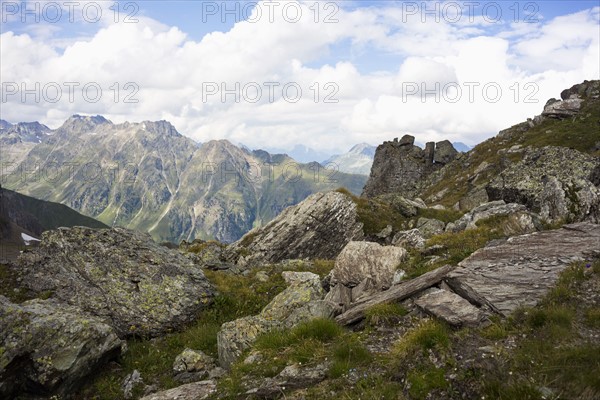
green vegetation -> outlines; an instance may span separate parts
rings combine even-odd
[[[421,217],[435,219],[439,220],[445,223],[453,222],[457,220],[463,216],[464,212],[457,211],[453,209],[448,209],[440,210],[432,208],[428,208],[426,209],[418,209],[417,213],[417,217]]]
[[[406,334],[394,347],[393,354],[399,358],[414,356],[419,352],[424,354],[429,350],[447,350],[449,346],[449,332],[447,327],[441,323],[435,320],[426,320]]]
[[[365,315],[367,323],[371,326],[380,325],[380,324],[389,325],[398,322],[401,317],[405,316],[408,312],[403,306],[397,303],[381,303],[371,307],[365,311]]]

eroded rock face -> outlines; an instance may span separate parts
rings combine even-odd
[[[86,315],[75,307],[65,305],[52,300],[33,300],[17,305],[0,295],[0,397],[8,399],[24,393],[47,396],[51,395],[66,396],[73,393],[88,375],[105,362],[118,356],[124,343],[118,337],[114,330],[99,319]]]
[[[414,197],[417,193],[421,182],[433,172],[440,169],[446,164],[454,160],[459,153],[454,148],[450,142],[446,141],[435,143],[427,143],[426,148],[422,149],[414,145],[414,137],[406,135],[400,139],[389,142],[385,142],[377,148],[370,176],[364,189],[362,195],[371,198],[390,193],[394,193],[407,197]]]
[[[259,315],[245,317],[232,321],[223,324],[217,338],[219,359],[220,365],[226,368],[236,361],[244,351],[252,345],[258,336],[274,329],[281,329],[290,328],[301,322],[316,318],[327,318],[333,316],[335,305],[322,299],[325,294],[318,275],[307,272],[294,272],[286,271],[283,278],[291,285],[278,295],[263,309]]]
[[[120,337],[131,335],[154,336],[179,328],[196,317],[203,308],[212,301],[214,291],[200,268],[178,251],[168,249],[153,242],[149,235],[118,228],[97,230],[79,227],[69,229],[62,228],[44,233],[40,247],[19,257],[18,264],[23,284],[35,292],[52,291],[53,297],[65,303],[78,306],[87,313],[99,317],[116,330]]]
[[[407,253],[404,248],[393,246],[382,246],[376,243],[370,242],[350,242],[342,251],[336,259],[334,268],[332,272],[331,285],[341,284],[350,287],[357,286],[367,278],[371,280],[374,287],[380,290],[385,288],[389,288],[392,284],[397,267],[406,257]]]
[[[539,213],[542,218],[550,222],[561,221],[583,221],[600,222],[600,189],[592,182],[594,172],[600,163],[598,159],[575,150],[562,147],[547,146],[542,148],[528,149],[523,160],[506,168],[503,172],[486,186],[486,190],[491,200],[503,200],[508,203],[517,203],[525,205],[530,210]]]
[[[363,238],[362,224],[357,219],[356,204],[347,196],[339,192],[315,193],[296,206],[287,208],[277,217],[264,227],[250,231],[240,240],[230,246],[227,250],[232,260],[239,260],[240,254],[249,254],[244,258],[247,264],[273,263],[288,259],[334,259],[350,240],[359,240]]]
[[[574,261],[580,261],[600,255],[600,225],[588,223],[579,223],[564,226],[560,229],[513,237],[498,245],[490,245],[477,251],[460,263],[458,267],[449,274],[449,278],[456,278],[470,287],[490,302],[503,313],[508,314],[520,306],[534,306],[556,282],[560,273]]]
[[[426,312],[434,316],[443,320],[449,324],[457,327],[466,326],[478,326],[485,316],[485,313],[473,305],[463,298],[453,292],[436,288],[430,288],[415,300],[415,304]]]

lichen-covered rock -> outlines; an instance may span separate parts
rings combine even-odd
[[[599,159],[572,149],[561,147],[548,146],[541,148],[529,148],[523,160],[508,167],[486,186],[486,190],[491,200],[503,200],[508,203],[517,203],[525,205],[530,210],[540,214],[543,219],[551,222],[562,221],[583,221],[600,222],[600,190],[593,182],[594,172],[600,164]]]
[[[411,217],[416,216],[419,209],[427,208],[426,204],[419,198],[412,200],[393,193],[383,195],[379,196],[378,199],[388,204],[393,207],[395,211],[406,217]]]
[[[459,327],[468,326],[478,326],[485,316],[484,312],[470,303],[466,300],[453,292],[436,288],[430,288],[425,291],[415,301],[415,305],[432,315],[443,320],[448,324]]]
[[[79,227],[66,228],[45,232],[38,248],[21,256],[18,261],[22,283],[35,292],[51,291],[56,299],[79,307],[87,313],[100,317],[117,331],[120,337],[131,335],[154,336],[177,329],[195,318],[212,300],[214,292],[199,266],[194,265],[192,261],[177,251],[168,249],[153,242],[149,235],[119,228],[97,230]]]
[[[379,289],[389,288],[392,284],[397,266],[406,258],[407,254],[406,249],[394,246],[382,246],[376,243],[368,242],[350,242],[342,251],[336,259],[334,268],[332,272],[331,285],[342,284],[348,287],[355,287],[369,277],[372,281],[373,285]]]
[[[274,298],[258,315],[245,317],[232,321],[223,324],[217,336],[218,344],[219,363],[226,368],[239,358],[243,351],[250,347],[259,335],[275,329],[281,329],[290,328],[301,322],[316,318],[328,318],[333,316],[335,305],[322,299],[325,294],[318,275],[306,272],[288,272],[286,274],[286,281],[291,285]]]
[[[583,100],[577,97],[569,98],[570,99],[562,100],[550,99],[545,106],[541,116],[546,117],[561,119],[569,118],[575,116],[579,111],[583,102]]]
[[[286,209],[277,217],[265,226],[251,231],[227,249],[231,260],[238,260],[241,254],[247,254],[244,258],[247,265],[252,265],[277,262],[288,259],[333,259],[350,240],[360,240],[363,236],[362,223],[358,222],[356,204],[346,195],[337,192],[315,193],[297,205]]]
[[[215,380],[203,380],[205,381],[194,382],[161,392],[149,395],[142,398],[139,400],[203,400],[208,398],[217,392],[217,386]]]
[[[525,205],[513,203],[507,204],[502,200],[490,202],[481,205],[475,208],[470,212],[464,215],[450,226],[446,231],[458,232],[467,229],[473,229],[477,227],[476,223],[480,220],[484,220],[493,216],[507,216],[514,227],[514,232],[506,232],[509,233],[521,234],[530,233],[540,229],[541,224],[539,216],[528,211]]]
[[[66,397],[78,388],[86,377],[107,361],[118,357],[124,344],[110,326],[104,323],[100,319],[88,316],[75,307],[65,305],[52,300],[33,300],[17,305],[0,295],[0,398],[17,398],[19,394],[40,395],[46,396],[53,395]]]

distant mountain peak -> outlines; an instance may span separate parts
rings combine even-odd
[[[74,133],[83,133],[91,131],[102,125],[107,124],[113,125],[113,123],[109,120],[100,115],[92,116],[83,116],[78,114],[74,114],[66,120],[64,124],[58,129],[62,130],[67,131]]]

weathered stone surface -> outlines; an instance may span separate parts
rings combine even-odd
[[[239,358],[243,351],[251,346],[258,336],[273,329],[290,328],[299,323],[315,318],[324,318],[333,317],[336,305],[323,299],[325,294],[318,275],[306,272],[288,272],[286,280],[292,284],[279,294],[263,309],[259,315],[245,317],[223,324],[217,338],[218,344],[219,364],[226,368]]]
[[[417,229],[420,231],[424,238],[429,238],[433,236],[444,232],[445,224],[444,222],[435,219],[423,218],[424,217],[417,219]]]
[[[206,381],[195,382],[187,384],[171,389],[140,398],[140,400],[203,400],[208,398],[217,392],[217,386],[215,380],[204,380]]]
[[[420,249],[424,247],[426,240],[420,230],[415,228],[411,230],[397,232],[392,241],[392,245],[407,248],[415,248]]]
[[[21,256],[18,261],[23,284],[35,292],[52,291],[54,298],[79,307],[88,313],[99,317],[116,330],[120,337],[131,335],[154,336],[179,328],[196,317],[206,305],[212,301],[213,289],[200,268],[178,251],[168,249],[153,242],[149,235],[119,228],[97,230],[79,227],[69,229],[62,228],[44,233],[40,247]]]
[[[457,268],[449,274],[449,278],[462,281],[487,300],[503,313],[508,314],[519,306],[534,306],[555,283],[560,273],[574,261],[600,255],[600,225],[588,223],[566,225],[560,229],[533,233],[511,238],[501,244],[487,246],[477,251],[461,262]]]
[[[352,240],[359,240],[363,237],[362,224],[357,221],[356,204],[347,196],[339,192],[315,193],[296,206],[287,208],[277,217],[264,227],[250,231],[239,241],[227,248],[231,258],[238,258],[240,253],[249,253],[245,260],[249,265],[278,262],[287,259],[301,259],[305,258],[316,259],[334,259],[347,243]]]
[[[422,200],[418,198],[413,200],[406,198],[397,194],[389,193],[384,195],[378,196],[378,199],[385,202],[389,204],[398,212],[402,215],[406,217],[411,217],[416,216],[419,209],[427,208],[426,204]]]
[[[353,287],[357,285],[367,278],[372,279],[373,285],[379,289],[388,288],[391,286],[396,268],[406,257],[407,253],[405,249],[393,246],[382,246],[376,243],[368,242],[350,242],[342,251],[336,259],[331,281],[331,285],[342,284],[349,287]]]
[[[31,300],[19,305],[11,303],[4,297],[0,295],[0,398],[16,398],[18,394],[66,396],[76,390],[86,377],[107,361],[118,356],[124,343],[118,337],[112,328],[97,318],[87,316],[75,307],[65,305],[52,300]]]
[[[476,307],[460,296],[452,292],[436,288],[430,288],[415,300],[415,304],[426,312],[434,316],[443,320],[449,324],[457,327],[468,326],[478,326],[483,319],[485,315],[480,309]]]
[[[561,99],[566,100],[570,98],[574,95],[578,97],[590,99],[596,99],[600,98],[600,80],[589,81],[585,80],[585,81],[579,84],[573,85],[571,88],[563,90],[561,93]]]
[[[451,144],[446,141],[437,143],[435,151],[429,143],[425,150],[413,145],[408,134],[399,141],[385,142],[377,148],[369,179],[364,188],[362,195],[371,198],[387,194],[395,194],[409,198],[416,196],[420,185],[425,178],[435,171],[440,169],[447,163],[453,160],[458,154]]]
[[[593,184],[594,172],[600,163],[599,159],[572,149],[561,147],[548,146],[541,148],[529,148],[523,160],[506,168],[503,172],[486,186],[486,190],[491,200],[503,200],[508,203],[517,203],[526,205],[529,210],[539,213],[542,218],[549,221],[583,221],[600,222],[600,189]]]
[[[509,216],[508,224],[515,225],[511,228],[515,231],[506,233],[522,234],[534,232],[540,227],[540,218],[536,214],[529,212],[524,205],[514,203],[506,204],[503,200],[499,200],[480,205],[453,223],[452,227],[445,229],[448,231],[458,232],[467,229],[473,229],[477,227],[477,221],[496,216]]]

